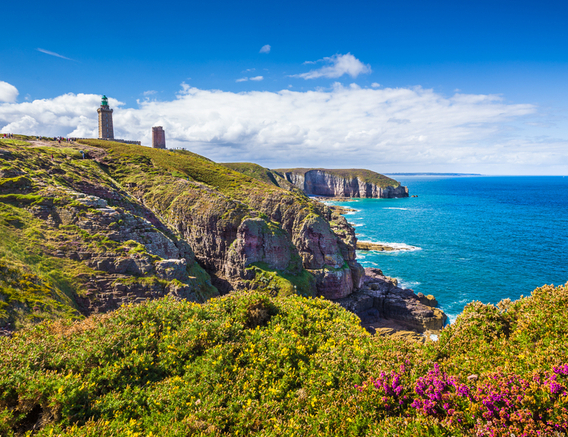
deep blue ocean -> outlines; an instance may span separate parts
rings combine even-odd
[[[339,205],[355,208],[357,212],[346,215],[347,220],[354,224],[359,240],[392,244],[396,247],[412,246],[412,251],[381,252],[357,252],[359,262],[364,266],[381,268],[386,275],[397,278],[403,286],[425,294],[433,294],[452,322],[467,303],[476,300],[486,303],[496,303],[505,298],[516,299],[545,284],[561,285],[568,282],[568,177],[456,177],[394,176],[418,198],[390,199],[359,199],[349,202],[334,202]]]

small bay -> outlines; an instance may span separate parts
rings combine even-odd
[[[402,285],[415,291],[434,295],[452,322],[467,303],[476,300],[486,303],[496,303],[505,298],[516,299],[545,284],[559,285],[568,282],[568,177],[514,176],[484,177],[395,176],[415,197],[399,199],[357,199],[353,201],[332,203],[358,210],[345,216],[354,225],[359,240],[387,244],[402,249],[391,252],[358,251],[358,260],[365,267],[379,267],[386,275],[398,278]]]

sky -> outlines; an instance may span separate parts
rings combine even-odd
[[[272,1],[142,2],[101,0],[96,4],[72,1],[24,1],[2,4],[3,30],[0,40],[0,133],[97,137],[97,109],[104,93],[114,111],[115,137],[151,143],[151,126],[164,126],[168,148],[186,148],[220,162],[252,161],[271,168],[296,167],[367,168],[383,173],[402,172],[449,172],[532,175],[568,175],[568,2],[562,1],[350,1]]]

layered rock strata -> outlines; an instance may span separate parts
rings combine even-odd
[[[408,197],[408,188],[401,185],[396,181],[383,177],[388,185],[382,186],[372,182],[367,181],[364,177],[359,176],[355,173],[351,174],[344,170],[337,174],[337,170],[314,169],[305,171],[283,170],[281,174],[291,183],[298,188],[304,191],[308,195],[332,197],[386,198],[395,198]]]

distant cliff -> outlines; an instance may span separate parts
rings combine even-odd
[[[223,163],[224,166],[266,183],[272,184],[284,189],[298,188],[308,195],[332,197],[388,198],[408,197],[408,189],[395,180],[373,171],[362,169],[321,169],[301,168],[272,170],[253,163]]]
[[[302,190],[308,195],[313,195],[335,197],[387,198],[408,197],[408,189],[395,180],[369,170],[357,169],[310,169],[298,168],[296,169],[279,169],[275,171],[292,184]]]

